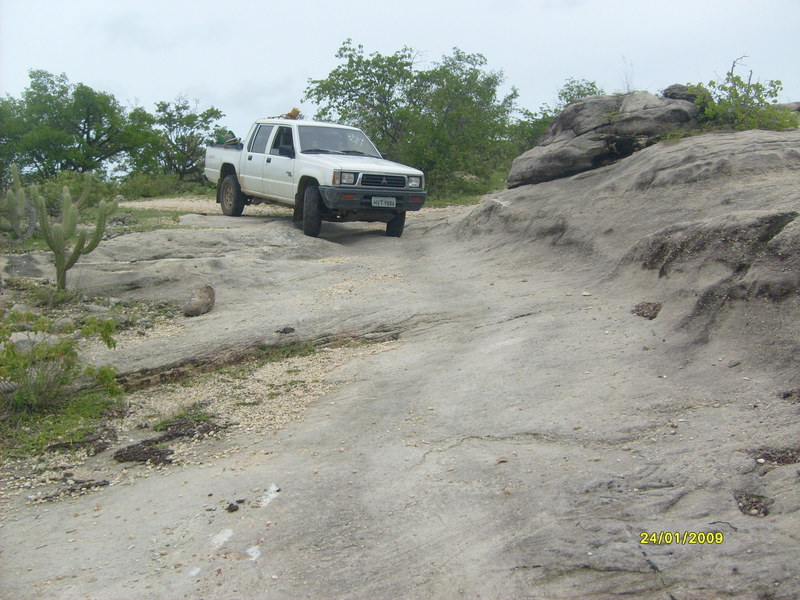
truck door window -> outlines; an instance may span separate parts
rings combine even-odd
[[[281,126],[278,130],[275,136],[270,152],[271,155],[280,155],[280,147],[283,146],[294,148],[292,132],[290,127]]]
[[[260,125],[250,144],[249,152],[262,154],[266,153],[266,149],[269,137],[273,129],[274,125]]]

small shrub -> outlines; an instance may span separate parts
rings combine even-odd
[[[111,319],[102,320],[95,317],[89,317],[81,329],[82,336],[86,337],[90,337],[94,335],[99,335],[104,344],[109,348],[116,348],[116,340],[112,337],[116,330],[115,320]]]
[[[124,389],[117,379],[117,370],[112,366],[106,365],[96,368],[90,365],[86,367],[85,374],[92,379],[111,397],[117,397],[123,395]]]
[[[34,342],[29,349],[20,349],[18,345],[6,340],[0,356],[3,364],[2,376],[18,387],[6,397],[6,408],[13,412],[24,411],[38,411],[55,407],[65,400],[69,392],[69,385],[73,383],[79,373],[79,360],[73,339],[65,338],[54,340],[47,338]]]
[[[91,174],[63,171],[36,186],[37,190],[43,200],[49,215],[59,216],[64,195],[64,188],[68,189],[71,198],[79,198],[79,209],[97,206],[101,200],[112,198],[117,194],[116,186],[112,183],[103,180],[99,174]]]
[[[39,412],[59,408],[74,392],[74,386],[80,376],[85,375],[93,379],[111,395],[120,391],[115,379],[116,374],[112,367],[85,367],[77,352],[79,341],[71,337],[50,335],[51,323],[48,319],[29,314],[10,312],[0,323],[0,378],[14,387],[0,396],[0,401],[5,409],[12,412]],[[114,326],[113,321],[102,322],[94,319],[83,328],[86,334],[99,334],[109,348],[116,344],[111,336]],[[11,343],[11,333],[21,329],[28,331],[29,343]]]
[[[209,183],[181,181],[176,174],[150,174],[136,173],[128,176],[123,180],[119,188],[120,192],[125,198],[130,199],[166,197],[189,194],[200,195],[210,195],[214,189]]]
[[[267,362],[278,362],[289,358],[310,356],[318,350],[315,345],[309,342],[293,342],[285,345],[273,346],[263,345],[259,347],[258,359]]]
[[[195,425],[210,421],[215,418],[215,415],[205,410],[205,404],[201,402],[193,404],[176,414],[161,420],[153,426],[153,430],[158,432],[165,431],[169,428],[177,423],[182,422]]]
[[[775,105],[783,85],[779,80],[770,80],[765,84],[752,81],[752,70],[746,80],[734,72],[742,59],[737,59],[732,65],[723,82],[709,81],[708,85],[698,84],[689,86],[689,92],[696,96],[695,103],[699,108],[698,122],[710,128],[729,128],[737,130],[757,129],[782,130],[798,127],[798,118],[787,109]]]

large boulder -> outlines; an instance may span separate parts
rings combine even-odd
[[[690,90],[689,86],[682,84],[672,84],[663,90],[661,94],[663,98],[684,100],[694,102],[696,95]]]
[[[508,178],[508,188],[537,183],[572,175],[610,164],[658,141],[665,133],[689,127],[694,123],[697,107],[689,101],[669,98],[660,98],[647,92],[587,97],[569,105],[553,122],[539,145],[516,158]]]

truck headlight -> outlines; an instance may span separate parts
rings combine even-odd
[[[334,172],[333,177],[333,185],[354,185],[357,179],[357,173],[349,172]]]
[[[422,178],[418,176],[412,176],[408,177],[408,187],[415,188],[420,188],[421,184]]]

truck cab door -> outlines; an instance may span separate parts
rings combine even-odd
[[[264,175],[263,171],[266,164],[267,156],[267,147],[274,125],[260,124],[250,140],[248,146],[243,154],[243,158],[240,170],[240,185],[245,193],[261,192],[262,188],[262,183]]]
[[[278,198],[290,203],[294,203],[294,180],[295,146],[292,128],[288,126],[279,126],[276,132],[267,156],[264,167],[263,193],[269,196]]]

